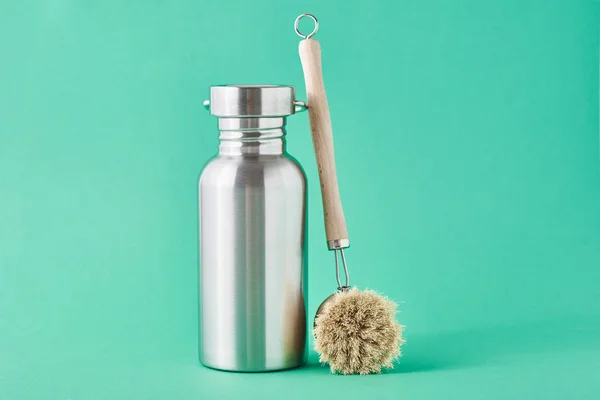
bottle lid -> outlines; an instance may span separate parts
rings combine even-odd
[[[209,110],[211,114],[220,117],[228,118],[245,117],[281,117],[293,114],[306,109],[306,104],[295,99],[295,90],[294,86],[271,85],[221,85],[210,87],[210,100],[204,101],[204,106]]]

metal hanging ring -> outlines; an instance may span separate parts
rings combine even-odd
[[[319,25],[318,22],[317,18],[313,15],[311,14],[306,13],[299,15],[296,19],[294,25],[295,32],[296,32],[298,36],[302,37],[304,39],[308,39],[315,35],[318,30]],[[314,28],[310,34],[306,35],[302,34],[299,29],[298,24],[299,26],[299,21],[304,17],[308,17],[313,20],[315,25]]]

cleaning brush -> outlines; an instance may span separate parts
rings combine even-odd
[[[400,356],[400,347],[403,341],[402,336],[402,327],[395,321],[396,303],[370,290],[361,291],[353,288],[340,290],[323,303],[315,319],[315,324],[313,332],[315,337],[315,349],[320,355],[320,361],[329,363],[332,372],[337,372],[343,374],[361,374],[380,373],[382,368],[393,368],[393,361]]]
[[[383,368],[392,368],[394,360],[401,356],[400,348],[403,342],[402,335],[402,326],[396,321],[397,305],[392,301],[371,290],[361,291],[350,286],[350,279],[344,251],[350,244],[338,186],[335,162],[331,121],[323,80],[321,64],[321,49],[318,41],[312,38],[318,29],[318,20],[312,14],[302,14],[295,20],[295,32],[303,38],[299,45],[299,50],[305,81],[311,131],[316,157],[321,187],[325,225],[328,248],[334,252],[337,284],[337,292],[327,298],[320,306],[315,317],[313,333],[315,340],[314,348],[320,355],[320,361],[329,364],[331,372],[345,374],[361,374],[380,373]],[[301,34],[297,24],[304,17],[310,17],[315,23],[313,31],[308,35]],[[339,259],[341,257],[345,278],[345,285],[341,284]]]

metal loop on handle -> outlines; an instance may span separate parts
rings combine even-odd
[[[304,39],[308,39],[315,35],[318,30],[319,24],[317,19],[314,15],[306,13],[305,13],[298,16],[295,21],[294,26],[295,31],[298,35]],[[306,35],[302,34],[299,29],[298,24],[299,26],[299,22],[303,17],[307,17],[311,18],[314,22],[315,25],[313,30],[310,34]]]
[[[338,291],[344,291],[350,289],[350,279],[348,270],[343,249],[334,249],[335,257],[336,277],[338,285]],[[342,260],[345,277],[345,285],[342,285],[341,283],[339,271],[339,264],[338,251],[340,252]]]

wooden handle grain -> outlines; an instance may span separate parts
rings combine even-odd
[[[325,226],[327,240],[330,244],[334,241],[348,242],[348,233],[340,196],[337,178],[332,131],[330,116],[323,80],[321,58],[321,49],[318,41],[314,39],[301,40],[299,50],[305,80],[309,117],[312,137],[316,158],[321,186]]]

